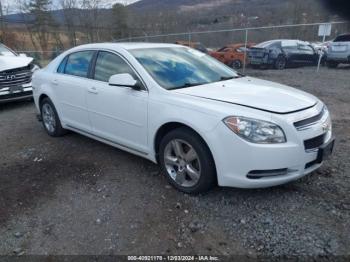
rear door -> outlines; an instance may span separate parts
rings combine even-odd
[[[53,101],[59,104],[58,109],[60,112],[61,121],[70,126],[83,131],[90,131],[91,129],[88,112],[86,104],[86,94],[88,85],[91,84],[92,80],[88,78],[89,72],[91,68],[91,64],[95,51],[78,51],[80,52],[73,53],[67,56],[61,63],[57,71],[57,72],[51,80],[57,101]]]

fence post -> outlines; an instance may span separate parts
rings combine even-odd
[[[319,53],[319,58],[317,68],[317,73],[319,72],[321,61],[324,54],[322,50],[320,50]],[[326,37],[326,30],[324,30],[323,38],[322,43],[324,44]]]
[[[245,46],[244,53],[243,68],[243,73],[245,72],[246,66],[247,49],[248,35],[248,29],[246,29],[245,32]]]

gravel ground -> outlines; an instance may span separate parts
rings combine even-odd
[[[178,192],[169,186],[156,165],[140,158],[74,133],[56,139],[48,137],[35,118],[35,112],[33,102],[25,102],[0,105],[0,254],[49,254],[53,255],[102,254],[198,254],[260,256],[322,256],[329,257],[350,255],[350,158],[350,67],[334,70],[323,68],[318,75],[313,68],[288,69],[283,71],[265,70],[248,70],[248,75],[276,81],[296,87],[314,94],[326,102],[333,116],[334,131],[337,141],[334,156],[317,171],[293,183],[269,189],[247,190],[228,188],[217,188],[202,196],[189,196]]]

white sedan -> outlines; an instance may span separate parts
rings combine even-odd
[[[71,130],[145,158],[160,164],[162,171],[174,187],[186,193],[198,193],[206,191],[215,185],[248,188],[270,187],[295,180],[317,169],[332,152],[334,141],[332,134],[330,115],[324,103],[310,94],[279,84],[241,75],[205,54],[187,47],[168,44],[124,43],[106,43],[80,46],[69,50],[59,56],[45,68],[36,72],[33,77],[34,99],[45,129],[50,136],[60,136]]]

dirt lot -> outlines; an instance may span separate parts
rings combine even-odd
[[[62,138],[54,139],[47,136],[40,123],[36,121],[34,106],[31,102],[0,105],[0,254],[186,254],[275,255],[331,256],[336,255],[350,255],[350,71],[348,67],[335,70],[324,69],[317,75],[314,68],[290,69],[282,71],[266,70],[247,71],[250,75],[287,84],[315,94],[326,102],[333,116],[334,132],[338,142],[332,159],[323,165],[321,169],[302,179],[287,185],[262,190],[245,190],[229,188],[217,188],[205,195],[192,197],[178,192],[169,186],[156,165],[140,158],[74,133],[69,134]]]

